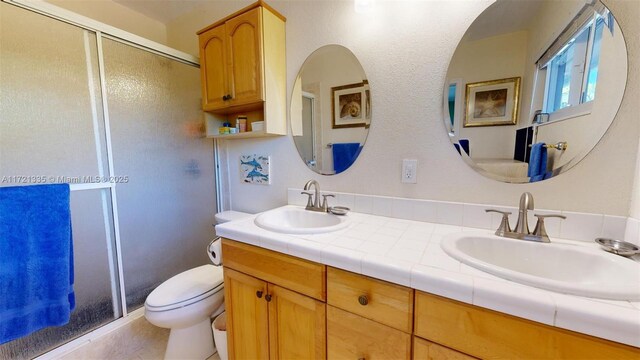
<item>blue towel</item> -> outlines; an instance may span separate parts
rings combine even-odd
[[[359,143],[334,143],[332,146],[334,169],[336,174],[340,173],[344,171],[351,166],[358,156],[362,148]]]
[[[549,177],[547,170],[547,152],[546,143],[540,142],[533,145],[531,151],[528,170],[528,177],[530,177],[530,182],[537,182]]]
[[[69,322],[71,312],[75,307],[75,296],[73,290],[73,254],[70,209],[70,190],[68,184],[56,184],[15,187],[0,187],[0,344],[13,340],[49,326],[60,326]]]

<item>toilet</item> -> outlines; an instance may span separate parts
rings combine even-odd
[[[145,302],[145,317],[152,324],[156,326],[171,329],[164,359],[198,359],[203,360],[212,355],[215,351],[211,326],[211,319],[224,311],[224,298],[223,275],[222,267],[207,264],[182,272],[165,281],[150,293]],[[214,215],[217,224],[247,217],[251,214],[234,211],[226,211]]]

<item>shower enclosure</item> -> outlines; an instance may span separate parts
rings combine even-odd
[[[71,202],[74,243],[76,308],[68,325],[48,328],[0,346],[0,359],[33,358],[90,331],[117,319],[142,306],[150,291],[169,277],[207,262],[205,247],[213,235],[213,216],[215,212],[214,154],[212,141],[201,137],[200,84],[198,65],[187,60],[156,52],[102,33],[0,1],[0,186],[10,186],[65,182],[71,184]]]

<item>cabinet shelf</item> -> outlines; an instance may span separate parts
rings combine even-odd
[[[231,134],[210,134],[212,135],[207,134],[207,138],[222,139],[231,140],[235,139],[239,139],[252,138],[260,137],[279,136],[276,134],[269,134],[264,131],[249,131],[247,132]]]

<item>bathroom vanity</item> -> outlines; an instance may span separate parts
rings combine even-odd
[[[380,263],[378,272],[365,264],[365,259],[352,258],[350,250],[321,243],[334,236],[329,234],[294,236],[267,231],[256,226],[253,218],[218,226],[217,231],[223,238],[226,307],[228,315],[228,344],[230,359],[256,358],[452,359],[491,358],[565,358],[636,359],[640,356],[637,335],[630,334],[629,340],[601,335],[596,337],[546,324],[534,315],[515,316],[474,305],[458,296],[456,291],[474,285],[451,279],[445,271],[420,278],[420,266],[407,270],[393,264]],[[369,222],[422,226],[429,224],[362,214],[349,214],[358,221],[350,226],[354,229]],[[542,297],[550,292],[505,282],[504,287],[513,286],[513,292],[532,291]],[[383,282],[378,274],[385,272],[388,276],[401,278],[406,271],[409,281]],[[618,319],[612,314],[594,314],[594,318],[611,316],[612,327]],[[529,299],[521,307],[537,307],[535,299]],[[639,319],[640,311],[629,311]],[[387,235],[390,242],[394,235]]]

